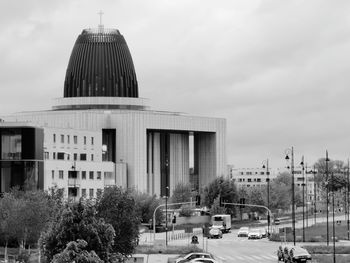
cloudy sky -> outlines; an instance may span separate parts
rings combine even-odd
[[[133,57],[138,79],[140,97],[150,98],[152,109],[178,111],[200,116],[221,117],[227,119],[227,146],[228,162],[236,167],[259,167],[264,159],[269,158],[271,167],[285,166],[284,155],[286,149],[294,146],[296,164],[304,154],[307,163],[312,164],[328,150],[331,159],[346,160],[350,155],[350,42],[350,1],[298,0],[283,1],[279,0],[128,0],[50,0],[0,0],[0,114],[5,115],[14,112],[50,109],[53,98],[62,97],[65,72],[74,43],[83,28],[97,27],[99,21],[98,10],[104,11],[103,24],[108,28],[117,28],[124,35]]]

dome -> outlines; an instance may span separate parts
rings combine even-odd
[[[84,29],[77,39],[73,48],[70,58],[66,73],[64,85],[64,97],[129,97],[138,98],[138,85],[135,71],[131,55],[125,40],[118,30],[114,29],[100,29]]]

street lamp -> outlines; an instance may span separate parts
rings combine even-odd
[[[302,160],[300,164],[302,167],[302,193],[303,197],[302,195],[303,205],[303,242],[305,242],[305,176],[304,169],[305,171],[304,162],[304,156],[302,156]]]
[[[288,161],[291,160],[291,167],[292,183],[292,187],[291,192],[292,190],[292,223],[293,241],[294,246],[295,244],[295,208],[294,191],[294,151],[293,147],[289,149],[286,149],[285,153],[286,155],[285,159]],[[291,158],[288,156],[291,155]]]
[[[329,246],[329,214],[329,207],[328,209],[329,203],[329,184],[328,179],[329,181],[328,174],[328,162],[331,160],[328,157],[328,152],[326,149],[326,160],[325,158],[326,166],[326,217],[327,227],[326,225],[327,233],[327,246]]]
[[[332,204],[333,220],[332,224],[333,228],[333,263],[337,262],[336,261],[335,254],[335,219],[334,202],[335,197],[334,188],[334,173],[332,170],[332,178],[331,176],[332,184]]]
[[[269,161],[267,158],[266,161],[263,162],[263,164],[262,168],[265,169],[266,167],[266,174],[267,178],[266,176],[267,188],[267,208],[270,209],[269,202],[270,183],[269,185],[270,181],[269,174]],[[270,234],[270,216],[269,212],[267,216],[268,224],[268,237]]]
[[[317,190],[316,187],[316,175],[317,173],[315,167],[314,165],[314,169],[309,172],[313,174],[314,185],[313,189],[314,188],[313,192],[314,190],[314,223],[316,226],[316,211],[317,213],[316,204],[317,195],[316,197]]]
[[[165,229],[166,233],[166,247],[168,243],[168,226],[167,228],[168,224],[167,225],[168,221],[168,216],[167,209],[168,193],[169,188],[170,187],[166,186],[165,199],[165,203],[166,217],[165,215],[166,220],[164,221],[166,221],[166,225]]]

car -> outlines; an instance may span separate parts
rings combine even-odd
[[[175,263],[182,263],[189,262],[194,259],[201,258],[205,258],[214,259],[213,255],[209,254],[211,253],[197,252],[194,252],[181,256],[175,260]]]
[[[249,229],[249,227],[241,227],[238,231],[238,237],[248,237]]]
[[[279,262],[281,258],[284,262],[289,262],[302,263],[306,262],[310,260],[311,262],[312,258],[310,254],[309,254],[307,250],[299,246],[290,246],[292,247],[285,246],[282,251],[281,248],[278,251],[278,260]]]
[[[261,239],[262,237],[262,235],[260,229],[250,229],[248,235],[248,239]]]
[[[275,225],[279,225],[280,223],[280,219],[276,218],[275,217],[274,222]]]
[[[194,263],[198,262],[205,263],[219,263],[217,260],[208,258],[197,258],[192,260],[191,259],[190,263]]]
[[[211,228],[209,231],[208,239],[209,238],[222,238],[223,235],[221,230],[218,228]]]
[[[266,238],[267,236],[267,230],[265,229],[260,229],[261,236],[262,238]]]

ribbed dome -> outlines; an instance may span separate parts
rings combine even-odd
[[[64,97],[94,97],[98,96],[105,97],[138,97],[138,85],[135,71],[131,55],[125,40],[118,30],[98,29],[99,30],[85,29],[78,37],[72,51],[66,73],[64,88]]]

